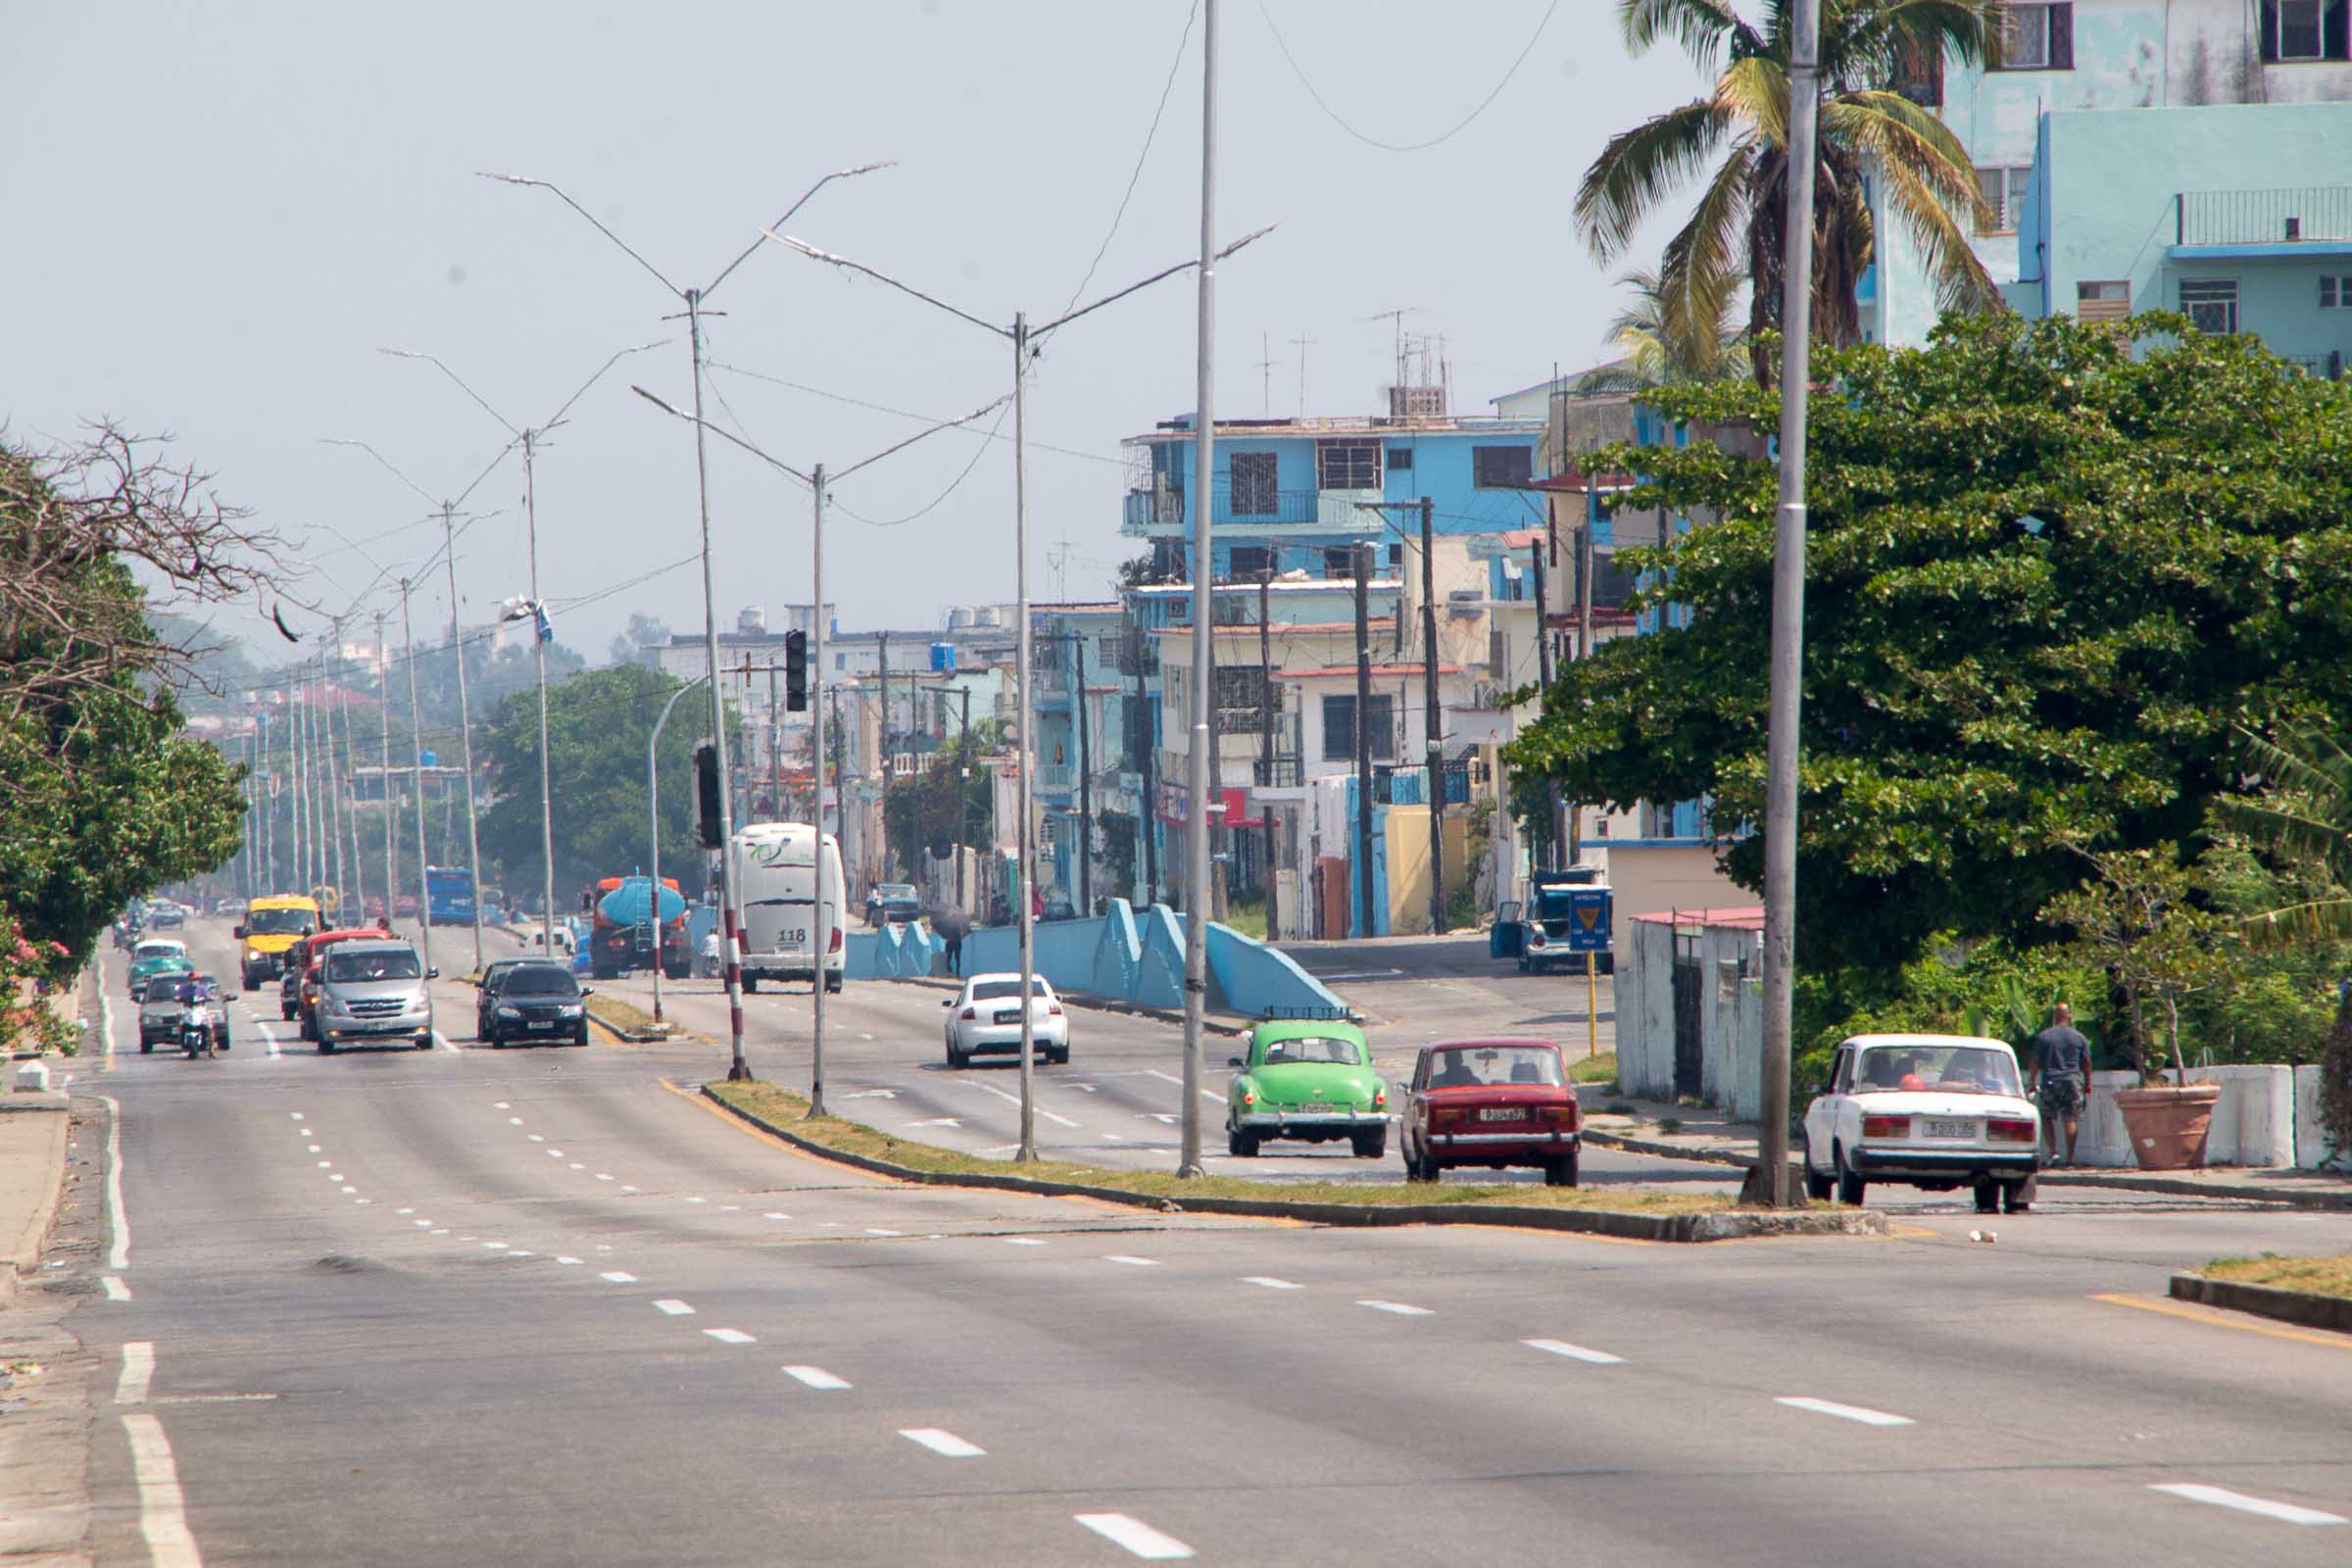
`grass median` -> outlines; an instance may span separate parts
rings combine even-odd
[[[937,1174],[1013,1176],[1166,1198],[1221,1198],[1377,1206],[1480,1205],[1589,1209],[1658,1215],[1726,1211],[1739,1206],[1733,1199],[1717,1195],[1631,1194],[1622,1191],[1520,1184],[1274,1182],[1220,1175],[1182,1179],[1169,1172],[1111,1168],[1056,1161],[1015,1162],[972,1155],[927,1144],[899,1139],[868,1126],[830,1115],[811,1119],[805,1096],[762,1081],[711,1084],[708,1092],[726,1103],[826,1149]]]
[[[645,1035],[665,1036],[675,1032],[673,1026],[665,1022],[657,1023],[650,1013],[624,1001],[603,992],[593,992],[584,999],[587,1009],[596,1018],[625,1035]]]
[[[2220,1258],[2206,1265],[2202,1272],[2208,1278],[2352,1299],[2352,1253],[2317,1256],[2285,1256],[2268,1252],[2258,1257]]]

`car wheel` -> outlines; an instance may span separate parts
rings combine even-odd
[[[1998,1213],[2002,1195],[2000,1184],[1990,1177],[1982,1177],[1975,1180],[1973,1187],[1975,1210],[1981,1214]]]
[[[571,1043],[574,1047],[585,1048],[589,1043],[589,1034],[584,1024],[573,1036]]]
[[[335,1048],[334,1043],[322,1037],[318,1040],[318,1054],[334,1054]]]
[[[747,973],[741,976],[741,989],[744,994],[757,994],[759,985],[759,976]]]
[[[1848,1206],[1859,1207],[1864,1205],[1866,1183],[1863,1178],[1848,1170],[1841,1146],[1834,1146],[1834,1163],[1836,1172],[1837,1196],[1838,1201]]]
[[[1236,1129],[1229,1131],[1229,1153],[1235,1157],[1253,1158],[1259,1155],[1261,1140],[1257,1133]]]
[[[429,1032],[417,1038],[414,1045],[413,1049],[420,1051],[429,1051],[432,1047],[432,1038]]]
[[[1069,1051],[1067,1047],[1054,1049],[1049,1054],[1049,1060],[1051,1064],[1059,1065],[1066,1065],[1069,1060]]]
[[[1833,1181],[1831,1176],[1816,1170],[1808,1140],[1804,1150],[1803,1160],[1804,1192],[1808,1200],[1814,1201],[1826,1201],[1832,1197]]]
[[[1577,1151],[1571,1150],[1553,1157],[1544,1164],[1545,1185],[1557,1187],[1577,1187],[1579,1180],[1579,1156]]]
[[[142,1037],[139,1048],[141,1054],[151,1054],[154,1048],[152,1040]]]
[[[2004,1206],[2009,1213],[2029,1212],[2036,1194],[2036,1180],[2030,1176],[2025,1178],[2001,1183],[2001,1196]]]
[[[1387,1142],[1387,1131],[1385,1127],[1375,1132],[1351,1134],[1350,1139],[1354,1155],[1360,1158],[1378,1159],[1385,1156]]]

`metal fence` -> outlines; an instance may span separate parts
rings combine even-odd
[[[2180,192],[2176,197],[2176,246],[2255,244],[2352,239],[2352,185],[2247,191]]]

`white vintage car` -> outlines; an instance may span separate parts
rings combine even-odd
[[[2034,1200],[2040,1146],[2039,1110],[2024,1091],[2015,1054],[2006,1043],[1975,1036],[1857,1035],[1838,1047],[1829,1085],[1806,1107],[1803,1135],[1807,1196],[1860,1205],[1872,1181],[1895,1182],[1934,1192],[1971,1186],[1979,1212],[2025,1212]]]

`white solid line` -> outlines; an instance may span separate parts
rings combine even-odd
[[[115,1275],[110,1274],[103,1277],[102,1284],[107,1299],[122,1301],[131,1299],[131,1294],[124,1282]]]
[[[186,1521],[184,1502],[172,1451],[157,1416],[134,1412],[122,1418],[131,1451],[135,1478],[140,1495],[140,1529],[154,1568],[201,1568],[202,1559]]]
[[[103,1053],[110,1062],[115,1053],[115,1028],[111,993],[104,983],[104,977],[101,971],[99,988],[101,1014],[101,1028],[103,1044]]]
[[[1623,1364],[1623,1357],[1551,1339],[1529,1339],[1520,1342],[1533,1348],[1552,1354],[1593,1364]]]
[[[677,1298],[659,1298],[652,1303],[657,1309],[668,1315],[693,1315],[695,1310],[689,1303]]]
[[[1157,1069],[1145,1069],[1148,1074],[1182,1088],[1182,1079]],[[1228,1102],[1226,1096],[1204,1088],[1200,1091],[1204,1097],[1222,1103]]]
[[[1027,1237],[1010,1237],[1002,1239],[1007,1245],[1015,1245],[1029,1247],[1040,1247],[1048,1245],[1046,1239]]]
[[[1376,1310],[1400,1315],[1434,1315],[1432,1309],[1400,1302],[1372,1298],[1357,1300],[1355,1304]]]
[[[904,1236],[904,1232],[892,1229],[873,1227],[865,1228],[866,1234],[882,1237],[897,1237]]]
[[[1176,1560],[1193,1558],[1195,1553],[1189,1545],[1122,1513],[1088,1513],[1073,1515],[1076,1522],[1141,1558],[1152,1560]]]
[[[155,1368],[155,1353],[152,1342],[127,1342],[122,1348],[122,1359],[115,1397],[118,1404],[139,1404],[145,1402]]]
[[[1021,1102],[1018,1097],[990,1085],[967,1080],[959,1080],[1016,1105]],[[1041,1105],[1034,1106],[1035,1113],[1065,1127],[1076,1128],[1079,1124]]]
[[[732,1345],[747,1345],[757,1343],[755,1336],[730,1328],[707,1329],[702,1331],[708,1336],[723,1344]]]
[[[619,1284],[625,1284],[636,1283],[636,1277],[629,1273],[618,1271],[611,1271],[600,1274],[600,1278],[609,1283]]]
[[[2152,1484],[2150,1490],[2165,1493],[2190,1500],[2238,1510],[2300,1525],[2343,1525],[2352,1522],[2344,1516],[2248,1495],[2216,1487],[2199,1484]]]
[[[108,1168],[105,1195],[111,1233],[108,1267],[117,1270],[125,1269],[129,1245],[129,1232],[122,1197],[121,1144],[122,1112],[118,1102],[112,1096],[100,1096],[109,1110],[109,1126],[107,1144]]]
[[[950,1432],[940,1429],[900,1429],[901,1436],[942,1456],[960,1458],[984,1456],[986,1450]]]
[[[1779,1396],[1775,1401],[1784,1405],[1873,1426],[1893,1427],[1914,1424],[1911,1418],[1866,1408],[1843,1404],[1807,1396]]]
[[[808,1365],[786,1365],[781,1370],[811,1389],[828,1391],[847,1390],[853,1387],[849,1382],[819,1367]]]
[[[432,1040],[434,1049],[454,1052],[460,1049],[453,1043],[440,1031],[436,1029],[432,1034]]]
[[[1133,1266],[1148,1267],[1159,1266],[1157,1260],[1129,1254],[1110,1254],[1105,1256],[1104,1260],[1113,1263]]]
[[[1274,1277],[1262,1276],[1244,1276],[1240,1282],[1273,1290],[1292,1291],[1303,1289],[1302,1285]]]

